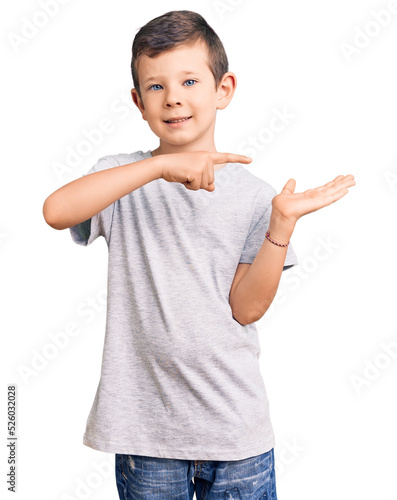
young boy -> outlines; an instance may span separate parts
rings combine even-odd
[[[135,36],[132,53],[133,101],[160,142],[158,149],[102,157],[84,176],[62,187],[46,199],[43,209],[46,222],[56,229],[70,228],[73,241],[86,246],[102,235],[109,248],[107,317],[101,376],[82,443],[93,448],[115,454],[116,478],[120,498],[176,499],[197,498],[225,498],[276,499],[274,463],[275,440],[269,414],[269,404],[258,361],[260,348],[255,322],[266,312],[276,293],[282,271],[299,263],[289,241],[298,218],[341,198],[354,183],[351,176],[340,176],[323,187],[294,194],[295,181],[291,178],[278,196],[272,186],[242,167],[252,159],[245,156],[215,151],[214,133],[217,110],[227,108],[236,88],[236,76],[228,70],[228,59],[218,36],[198,13],[183,10],[169,12],[148,22]]]

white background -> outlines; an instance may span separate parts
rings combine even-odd
[[[299,220],[291,240],[301,265],[283,274],[274,304],[257,324],[262,348],[260,360],[276,438],[275,454],[278,500],[373,500],[396,500],[396,427],[397,323],[395,317],[396,287],[397,121],[396,76],[397,13],[383,14],[383,27],[373,16],[394,4],[386,1],[336,0],[332,2],[236,0],[136,2],[126,1],[20,1],[2,7],[2,163],[0,240],[2,328],[1,492],[7,492],[6,401],[7,384],[18,385],[18,499],[118,499],[114,474],[114,456],[83,446],[82,438],[99,379],[105,327],[105,302],[107,270],[107,245],[102,237],[89,248],[74,244],[68,230],[56,231],[46,224],[41,212],[45,198],[59,187],[83,175],[101,156],[157,148],[158,141],[131,100],[131,45],[137,30],[151,19],[171,10],[186,9],[201,13],[222,39],[239,86],[227,110],[218,112],[215,142],[218,151],[242,152],[243,143],[268,127],[276,109],[285,110],[294,117],[271,141],[255,150],[250,170],[280,191],[289,178],[297,180],[296,192],[320,186],[340,175],[354,174],[356,183],[341,200]],[[87,135],[107,119],[114,127],[72,163],[67,153],[81,149]],[[64,348],[56,349],[52,335],[66,331],[70,323],[79,329]],[[47,4],[52,4],[52,16],[42,17]]]

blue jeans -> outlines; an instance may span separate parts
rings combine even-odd
[[[120,454],[115,454],[115,468],[117,487],[120,499],[125,500],[192,500],[195,491],[197,500],[235,499],[240,500],[277,500],[275,479],[274,456],[274,448],[263,454],[238,461],[194,461]]]

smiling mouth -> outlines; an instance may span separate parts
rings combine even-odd
[[[189,120],[191,117],[192,116],[176,120],[163,120],[167,123],[177,123]]]

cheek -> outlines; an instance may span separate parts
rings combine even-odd
[[[216,107],[215,97],[209,92],[203,92],[198,95],[194,97],[193,103],[197,109],[206,114],[211,114],[215,111]]]
[[[150,96],[146,96],[145,103],[145,108],[148,113],[152,116],[154,116],[159,115],[159,111],[161,107],[161,103],[159,99],[155,95],[151,94]]]

